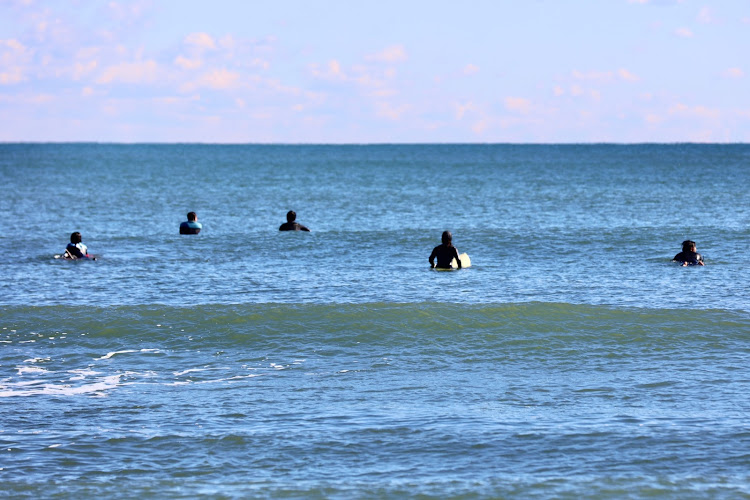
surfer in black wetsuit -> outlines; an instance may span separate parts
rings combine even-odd
[[[702,255],[696,252],[696,242],[689,240],[685,240],[682,244],[682,252],[678,253],[673,259],[673,261],[680,262],[682,266],[695,265],[705,266]]]
[[[459,269],[461,269],[461,261],[459,257],[457,249],[452,244],[452,234],[448,231],[444,231],[442,234],[442,244],[435,247],[429,257],[431,268],[451,269],[451,262],[455,257]],[[437,266],[434,262],[437,257]]]
[[[308,231],[309,233],[310,229],[296,222],[295,221],[296,217],[296,213],[290,210],[286,216],[287,222],[283,224],[279,227],[279,231]]]

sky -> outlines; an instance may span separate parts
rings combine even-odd
[[[750,0],[474,0],[470,1],[232,0],[0,0],[0,142],[47,141],[253,143],[528,143],[750,142]]]

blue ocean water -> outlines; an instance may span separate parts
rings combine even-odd
[[[0,479],[5,495],[17,497],[292,498],[433,498],[562,497],[750,498],[750,375],[750,271],[743,260],[750,243],[750,145],[367,145],[357,146],[227,145],[2,144],[0,150],[5,258],[0,263]],[[453,231],[456,248],[471,255],[472,268],[452,272],[430,271],[427,257],[445,229]],[[695,239],[707,266],[682,268],[670,262],[685,238]],[[72,231],[80,231],[96,262],[58,260]],[[196,211],[204,229],[198,236],[180,236],[176,229],[189,210]],[[291,208],[312,233],[278,232]]]

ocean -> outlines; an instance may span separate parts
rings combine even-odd
[[[750,145],[687,144],[581,145],[339,145],[33,144],[0,144],[4,256],[0,266],[0,497],[34,498],[750,498],[750,268],[744,258],[750,243]],[[431,271],[427,258],[445,230],[451,230],[455,247],[471,256],[472,267],[450,272]],[[96,261],[59,260],[73,231],[80,231]],[[685,239],[695,240],[706,267],[680,267],[671,261]],[[177,234],[188,211],[195,211],[204,228],[198,236]],[[312,232],[278,232],[288,209]]]

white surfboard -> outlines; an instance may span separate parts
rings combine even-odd
[[[471,267],[471,261],[467,253],[463,253],[458,255],[461,263],[461,268],[466,268]],[[454,258],[451,263],[451,267],[454,269],[458,269],[458,265],[455,258]]]

